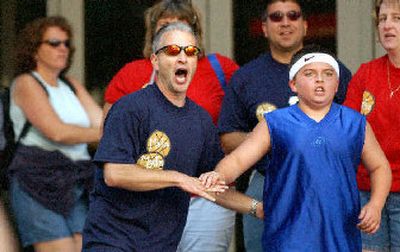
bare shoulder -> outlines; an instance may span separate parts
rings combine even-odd
[[[30,74],[26,73],[19,75],[15,78],[15,82],[17,85],[21,85],[21,83],[35,83],[36,81]]]
[[[20,75],[15,78],[15,91],[16,93],[25,92],[30,92],[31,90],[34,92],[41,92],[38,90],[42,90],[40,91],[44,92],[42,87],[38,84],[37,80],[29,74],[27,73],[25,73]]]

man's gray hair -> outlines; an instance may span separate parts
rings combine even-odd
[[[198,41],[197,37],[192,28],[188,25],[182,22],[174,22],[162,27],[156,34],[153,40],[152,47],[153,54],[154,53],[159,49],[160,45],[161,39],[165,33],[176,30],[178,31],[187,32],[191,34],[195,37],[196,43],[197,46]]]

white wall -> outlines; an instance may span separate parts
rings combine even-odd
[[[354,73],[359,67],[361,63],[369,61],[384,54],[384,52],[377,40],[376,29],[373,18],[373,14],[374,0],[336,0],[337,6],[337,34],[338,56],[341,61],[345,63],[348,68]]]
[[[224,55],[229,57],[233,57],[233,15],[232,0],[194,0],[193,3],[199,8],[202,15],[202,25],[204,29],[204,33],[205,35],[204,40],[205,46],[207,53],[218,52]]]
[[[84,83],[85,77],[85,71],[84,44],[85,40],[84,33],[84,1],[80,0],[47,0],[47,16],[60,15],[65,17],[71,25],[73,29],[73,34],[74,38],[73,40],[75,48],[76,48],[71,68],[69,70],[68,74],[79,80],[80,82]]]

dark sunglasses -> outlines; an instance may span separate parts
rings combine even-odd
[[[60,46],[61,44],[65,44],[64,45],[66,48],[70,48],[71,44],[70,40],[64,40],[64,41],[56,39],[52,39],[48,40],[45,40],[40,43],[45,43],[49,45],[50,46],[55,48]]]
[[[156,55],[162,51],[166,54],[170,56],[177,56],[183,50],[187,56],[196,56],[200,53],[201,49],[196,46],[191,45],[185,46],[172,45],[168,45],[163,47],[162,47],[155,52]]]
[[[273,22],[281,22],[283,19],[285,15],[285,13],[278,11],[276,12],[274,12],[268,15],[269,19]],[[290,11],[286,13],[286,17],[291,21],[295,21],[299,19],[302,15],[303,14],[299,11]]]

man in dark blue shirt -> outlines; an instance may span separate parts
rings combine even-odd
[[[216,164],[223,156],[217,132],[208,113],[186,97],[186,92],[197,66],[197,56],[200,52],[195,35],[189,26],[182,23],[174,23],[161,29],[154,38],[151,60],[157,75],[156,82],[142,90],[123,97],[112,107],[105,121],[104,133],[94,159],[98,166],[95,179],[95,188],[91,196],[90,208],[83,236],[83,251],[175,251],[180,240],[185,223],[189,204],[190,193],[199,195],[214,202],[215,198],[207,193],[197,177],[202,173],[213,169]],[[225,186],[221,185],[219,189],[224,190]]]

